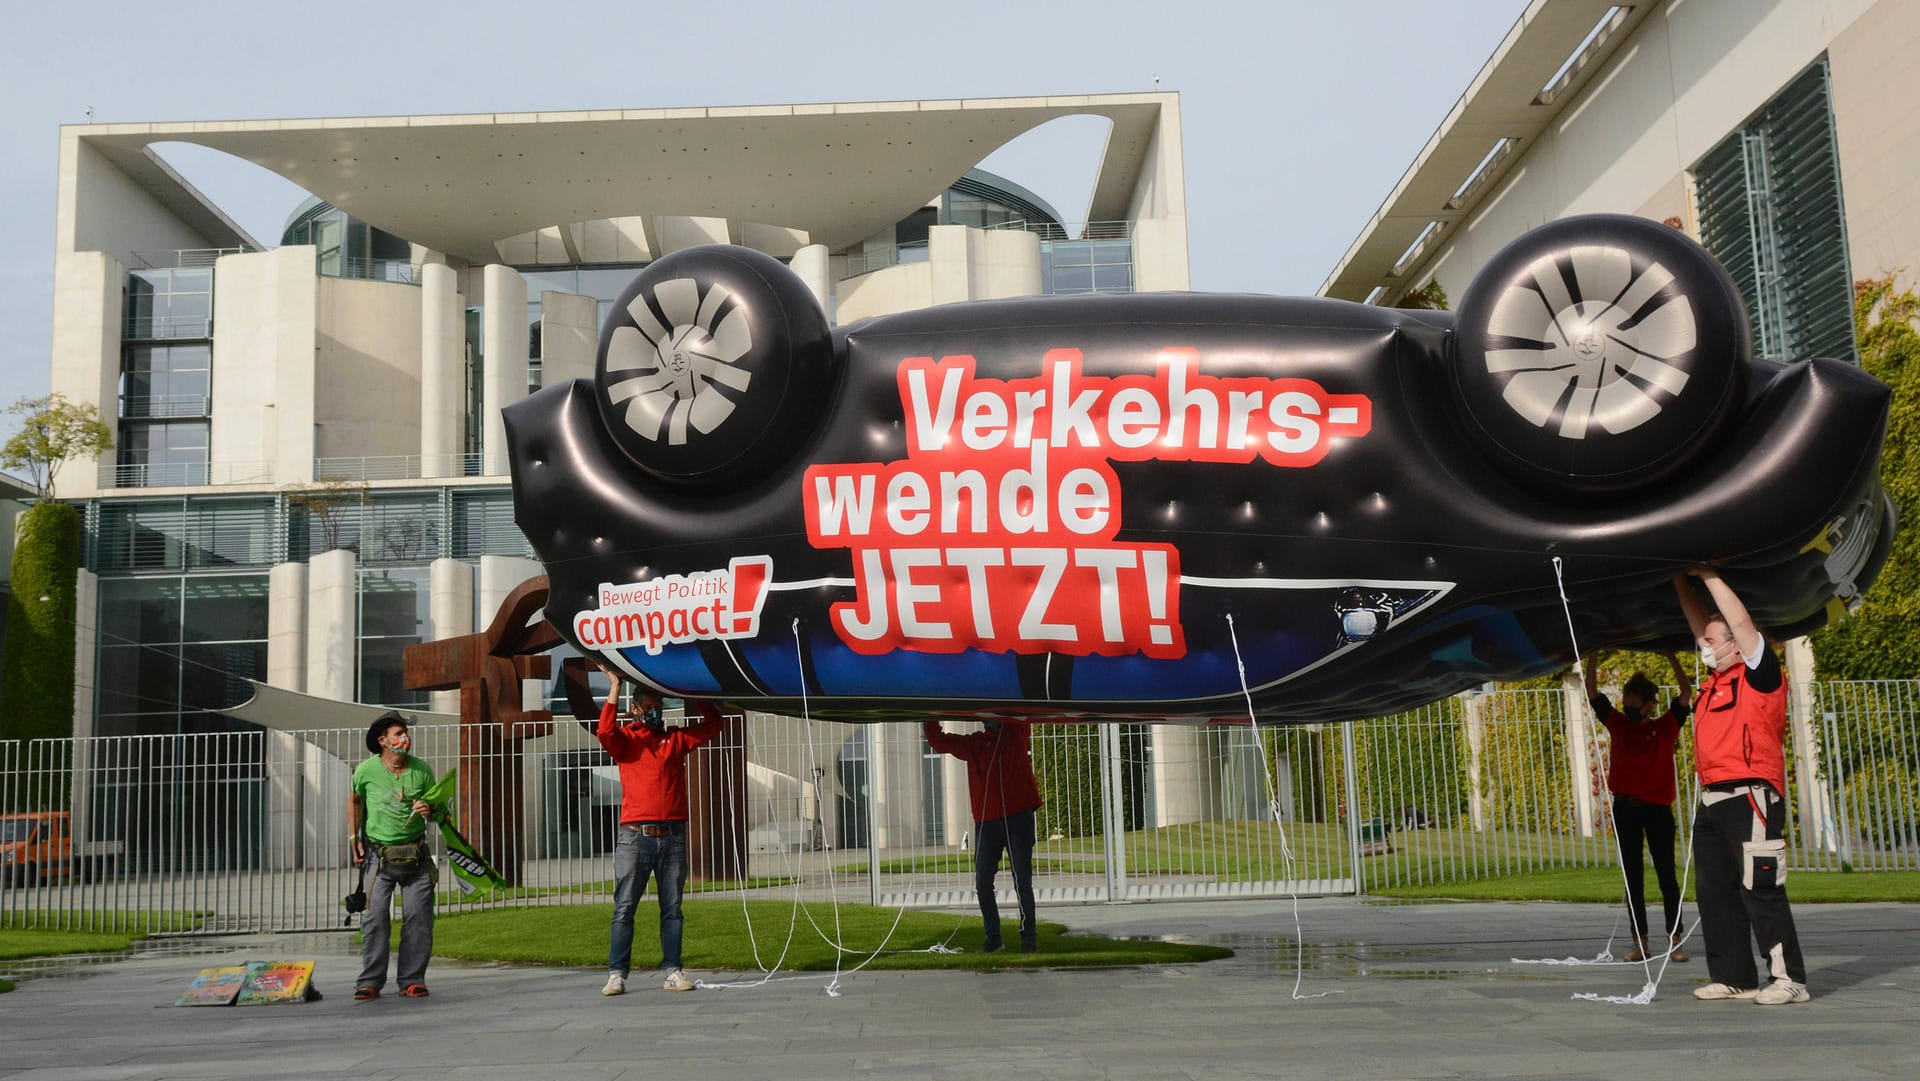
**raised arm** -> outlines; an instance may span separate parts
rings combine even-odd
[[[1733,640],[1745,657],[1756,657],[1765,647],[1764,636],[1755,624],[1742,601],[1715,569],[1702,567],[1689,572],[1703,581],[1720,615],[1726,622]]]
[[[1669,652],[1664,654],[1669,664],[1682,699],[1691,701],[1694,690],[1690,677],[1681,664],[1676,654]]]
[[[1701,604],[1697,594],[1688,579],[1689,575],[1681,574],[1674,576],[1672,580],[1681,606],[1690,627],[1692,636],[1696,641],[1704,634],[1707,618],[1707,612]]]
[[[1597,676],[1593,661],[1593,655],[1590,654],[1583,659],[1583,682],[1586,695],[1590,700],[1597,695]]]

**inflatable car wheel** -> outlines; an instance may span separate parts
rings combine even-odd
[[[836,381],[834,354],[824,314],[799,278],[769,255],[735,247],[707,246],[675,252],[647,266],[616,300],[599,340],[595,386],[601,416],[619,448],[650,475],[678,487],[714,490],[751,484],[787,459],[809,434]]]
[[[1459,308],[1453,382],[1469,428],[1503,473],[1527,490],[1557,498],[1641,490],[1689,464],[1711,442],[1742,393],[1749,355],[1748,323],[1738,292],[1714,258],[1677,229],[1623,214],[1565,218],[1527,233],[1496,254],[1469,286]]]

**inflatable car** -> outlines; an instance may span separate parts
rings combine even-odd
[[[1819,358],[1782,366],[1752,359],[1740,297],[1717,263],[1682,233],[1635,217],[1593,216],[1561,220],[1522,236],[1483,268],[1454,313],[1394,310],[1331,300],[1195,294],[1047,297],[952,304],[831,328],[803,284],[776,260],[741,248],[692,248],[655,261],[624,292],[602,332],[596,377],[549,387],[505,410],[518,521],[549,573],[548,619],[575,645],[668,695],[707,696],[852,720],[920,719],[939,714],[1069,719],[1194,718],[1331,721],[1394,713],[1485,682],[1539,675],[1570,663],[1574,648],[1689,644],[1670,578],[1693,564],[1719,565],[1771,635],[1799,635],[1838,615],[1870,585],[1890,546],[1894,517],[1876,476],[1890,393],[1854,365]]]

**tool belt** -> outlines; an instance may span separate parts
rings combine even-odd
[[[424,838],[416,841],[388,844],[369,842],[378,861],[379,873],[389,880],[397,883],[411,880],[426,866],[430,864],[430,848]]]
[[[662,822],[646,822],[622,823],[621,828],[649,837],[657,838],[684,834],[686,823],[682,821],[664,821]]]

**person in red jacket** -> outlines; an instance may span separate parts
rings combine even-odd
[[[1035,843],[1035,811],[1042,803],[1029,754],[1030,725],[987,721],[983,731],[963,735],[946,733],[936,721],[922,726],[926,740],[934,750],[967,762],[970,805],[976,825],[975,877],[978,900],[985,926],[984,953],[996,952],[1004,946],[994,883],[1003,849],[1008,854],[1020,912],[1019,933],[1022,953],[1037,951],[1037,929],[1032,881],[1032,854]]]
[[[1686,576],[1676,576],[1673,582],[1709,675],[1694,708],[1695,765],[1703,789],[1694,820],[1693,851],[1698,870],[1697,893],[1710,983],[1694,990],[1695,998],[1751,1000],[1764,1005],[1800,1003],[1810,998],[1792,913],[1785,888],[1785,793],[1786,683],[1781,666],[1741,600],[1716,571],[1698,567],[1688,573],[1702,582],[1716,609],[1709,612]],[[1770,983],[1760,987],[1753,942],[1765,957]]]
[[[1613,795],[1613,817],[1621,854],[1636,947],[1624,957],[1627,962],[1644,961],[1649,955],[1642,849],[1643,837],[1656,872],[1663,904],[1669,957],[1676,962],[1689,960],[1680,943],[1681,892],[1675,871],[1673,805],[1677,798],[1675,752],[1678,738],[1689,711],[1693,685],[1674,655],[1665,655],[1680,691],[1660,717],[1651,716],[1658,690],[1644,673],[1634,672],[1622,689],[1619,711],[1597,690],[1597,674],[1590,657],[1585,667],[1585,687],[1596,715],[1611,735],[1607,783]]]
[[[684,757],[722,732],[723,719],[711,703],[690,698],[685,704],[704,718],[698,723],[669,730],[664,723],[661,696],[642,689],[633,694],[625,721],[620,720],[618,703],[623,677],[606,665],[599,665],[612,682],[595,735],[618,766],[623,798],[615,851],[615,895],[608,956],[609,974],[602,995],[623,995],[630,967],[635,909],[651,875],[657,878],[659,927],[666,991],[691,991],[695,986],[680,967],[683,924],[681,897],[687,868],[686,833],[688,811]]]

